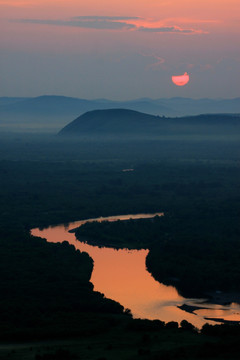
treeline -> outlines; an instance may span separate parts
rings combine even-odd
[[[174,284],[183,296],[202,296],[210,291],[222,291],[240,293],[240,271],[239,267],[240,249],[240,233],[239,224],[237,219],[238,215],[231,212],[225,216],[218,216],[218,211],[205,215],[205,218],[198,218],[196,213],[179,217],[176,219],[165,219],[169,222],[165,228],[165,233],[160,236],[156,242],[150,245],[150,251],[146,260],[146,264],[148,269],[156,279],[166,284]]]
[[[159,227],[157,224],[159,221],[157,216],[155,219],[144,219],[132,220],[134,219],[126,220],[119,220],[114,222],[104,221],[100,223],[98,222],[94,222],[86,223],[80,227],[75,231],[75,235],[79,240],[83,241],[87,241],[87,243],[94,244],[101,246],[120,248],[136,249],[149,248],[150,244],[155,242],[159,235]]]
[[[188,208],[183,209],[181,214],[176,211],[165,213],[164,217],[156,217],[152,219],[144,219],[124,221],[93,223],[87,223],[77,229],[76,233],[77,239],[103,246],[108,246],[134,248],[146,248],[150,250],[146,260],[147,267],[156,279],[166,284],[174,284],[183,295],[190,296],[203,295],[203,292],[220,290],[235,292],[239,291],[240,277],[239,261],[240,255],[240,225],[238,219],[239,214],[236,202],[228,210],[227,206],[218,208],[205,206],[190,212]]]
[[[103,294],[93,291],[93,286],[90,279],[94,263],[87,253],[81,252],[67,242],[54,244],[40,238],[30,236],[27,232],[16,232],[9,229],[5,234],[1,233],[0,250],[0,267],[1,281],[0,304],[1,311],[0,318],[0,341],[14,335],[19,338],[26,336],[31,338],[57,334],[68,336],[69,333],[85,331],[81,324],[87,313],[98,314],[123,314],[123,307],[118,303],[105,298]]]

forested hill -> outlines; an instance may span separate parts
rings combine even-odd
[[[186,116],[194,116],[200,114],[240,114],[240,98],[230,99],[196,99],[179,97],[154,99],[148,98],[141,98],[133,100],[122,101],[103,99],[83,99],[64,96],[52,95],[43,95],[37,97],[27,98],[5,97],[0,97],[0,130],[15,132],[34,132],[55,133],[65,126],[71,121],[86,112],[95,110],[118,109],[127,109],[157,116],[157,115],[169,117]]]
[[[108,109],[106,110],[96,110],[87,112],[76,119],[61,130],[59,134],[78,134],[92,132],[110,133],[119,131],[124,132],[135,131],[139,129],[143,130],[147,126],[151,126],[151,129],[158,124],[158,117],[156,116],[143,113],[136,111],[124,109]]]
[[[128,134],[145,135],[150,134],[154,135],[171,134],[224,134],[222,135],[239,133],[240,127],[240,115],[236,114],[207,114],[195,116],[179,117],[174,117],[157,116],[126,109],[109,109],[105,110],[96,110],[87,112],[76,119],[63,128],[59,133],[61,135],[70,135],[99,134],[103,135],[106,134]]]

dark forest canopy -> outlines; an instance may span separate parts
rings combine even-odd
[[[240,247],[239,241],[240,233],[236,203],[232,203],[232,208],[218,209],[214,203],[210,207],[201,205],[201,209],[183,209],[182,213],[176,210],[165,214],[164,216],[151,219],[145,219],[110,222],[106,221],[101,223],[94,222],[84,224],[75,231],[77,239],[85,241],[91,244],[121,248],[125,247],[138,249],[147,247],[149,251],[146,264],[148,269],[156,279],[168,285],[175,285],[183,295],[192,297],[197,296],[206,296],[206,292],[229,291],[240,294],[240,273],[239,269]],[[189,206],[185,201],[182,206]]]
[[[100,314],[123,314],[124,307],[112,300],[105,298],[103,294],[93,291],[93,286],[90,280],[93,267],[93,261],[88,254],[77,250],[66,241],[62,243],[52,244],[41,238],[30,236],[28,232],[15,229],[0,229],[0,270],[1,282],[0,305],[0,340],[11,339],[22,339],[58,336],[69,336],[86,331],[81,324],[86,322],[86,313],[93,313],[96,318]]]
[[[6,291],[0,291],[1,308],[7,310],[0,314],[1,339],[7,338],[13,341],[20,338],[29,340],[36,338],[70,337],[78,333],[78,346],[82,346],[85,355],[91,358],[92,344],[102,344],[102,350],[97,345],[93,358],[117,358],[122,359],[137,358],[144,353],[151,351],[150,359],[163,358],[220,358],[219,354],[228,359],[239,358],[238,345],[239,341],[238,328],[214,327],[205,327],[202,335],[185,332],[175,322],[165,326],[160,322],[136,321],[121,313],[121,306],[93,292],[88,280],[92,267],[91,258],[76,252],[71,246],[50,244],[29,236],[30,228],[101,216],[148,212],[163,212],[171,233],[157,227],[157,232],[163,233],[167,241],[165,249],[171,253],[171,241],[175,241],[177,247],[183,239],[189,247],[189,252],[194,254],[194,246],[204,242],[205,249],[214,249],[214,266],[222,255],[229,257],[231,265],[237,264],[239,244],[239,185],[240,181],[239,162],[239,143],[226,137],[222,140],[187,141],[182,137],[160,140],[134,141],[68,140],[61,137],[2,135],[0,144],[0,207],[1,285]],[[86,312],[86,299],[91,299],[92,303],[112,310],[111,314],[106,312]],[[6,358],[17,360],[22,357],[18,352]],[[158,265],[154,268],[154,258],[151,273],[157,278]],[[218,341],[217,333],[224,335],[223,347]],[[126,354],[117,355],[122,349],[122,344],[127,344]],[[152,242],[150,248],[156,247],[156,256],[162,247]],[[35,359],[36,349],[29,353],[30,360]],[[56,311],[49,315],[53,303],[57,305]],[[218,253],[214,248],[220,239],[220,245]],[[191,329],[190,325],[183,323],[185,329]],[[216,346],[209,345],[210,341],[217,342]],[[39,299],[46,299],[43,307]],[[239,283],[236,270],[236,288]],[[69,345],[70,352],[76,351]],[[227,340],[225,333],[231,334]],[[125,172],[130,167],[133,171]],[[188,266],[195,266],[189,262]]]

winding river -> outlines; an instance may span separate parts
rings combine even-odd
[[[203,299],[188,299],[180,296],[175,287],[163,285],[154,279],[146,269],[145,260],[149,250],[138,250],[118,249],[94,246],[88,244],[77,240],[74,233],[69,233],[70,230],[80,226],[87,222],[97,221],[100,222],[105,220],[112,221],[145,218],[151,218],[157,215],[162,217],[162,213],[151,214],[123,215],[77,221],[66,225],[51,226],[47,228],[43,229],[36,228],[31,230],[32,235],[46,238],[48,242],[54,243],[67,241],[81,251],[87,252],[94,261],[94,266],[91,278],[95,290],[101,292],[108,298],[110,298],[122,304],[125,308],[129,308],[135,318],[159,319],[166,322],[173,321],[181,322],[184,318],[199,328],[207,322],[215,324],[217,322],[208,320],[209,318],[218,320],[221,319],[232,321],[240,321],[240,304],[219,305],[206,303]],[[185,311],[180,308],[183,304],[188,306],[184,307],[191,311]]]

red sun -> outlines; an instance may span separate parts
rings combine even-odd
[[[179,86],[183,86],[187,84],[189,81],[189,76],[186,71],[183,75],[176,76],[172,76],[172,81],[175,85]]]

